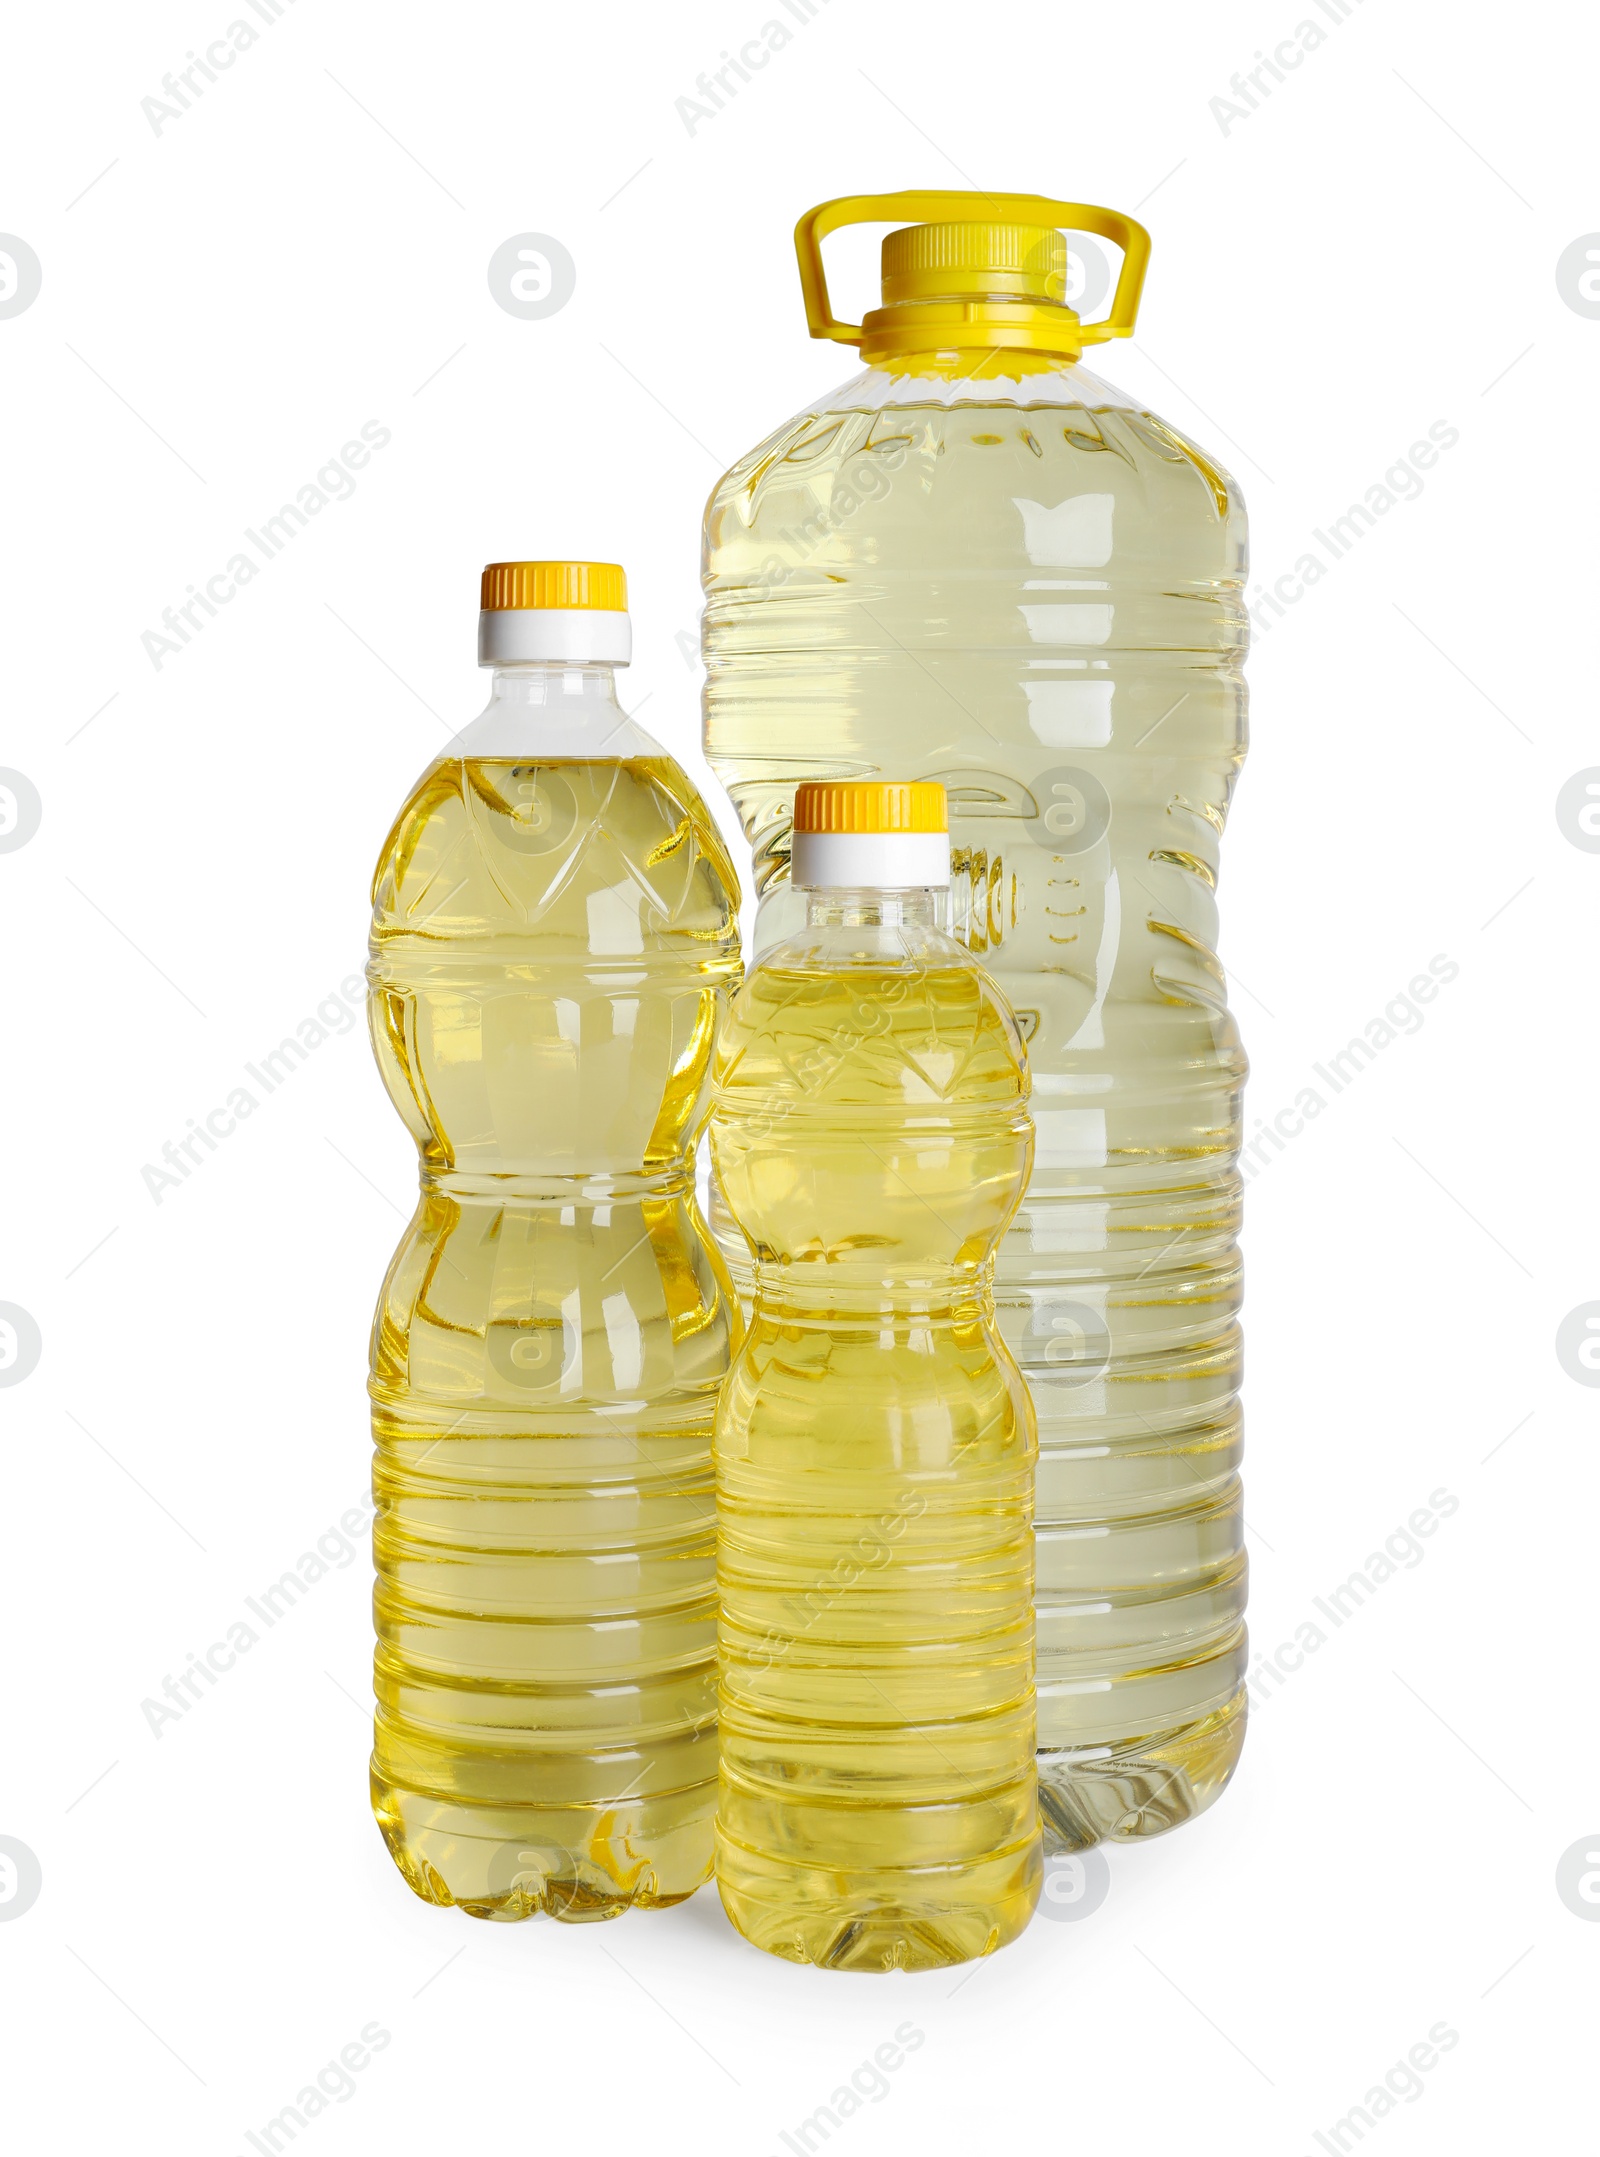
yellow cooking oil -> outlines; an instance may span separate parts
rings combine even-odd
[[[736,996],[717,1052],[711,1152],[722,1195],[753,1250],[753,1316],[724,1392],[716,1433],[721,1613],[721,1786],[717,1833],[718,1890],[734,1925],[757,1946],[794,1961],[848,1970],[924,1969],[990,1953],[1025,1926],[1040,1889],[1040,1828],[1036,1803],[1032,1503],[1036,1440],[1028,1392],[994,1325],[992,1260],[1025,1187],[1032,1148],[1025,1052],[1011,1011],[978,961],[938,925],[942,891],[813,888],[805,927],[769,953]]]
[[[381,1075],[422,1156],[420,1202],[385,1279],[372,1336],[376,1591],[374,1810],[398,1867],[420,1897],[485,1918],[600,1918],[681,1901],[710,1874],[715,1783],[715,1597],[710,1424],[740,1320],[694,1196],[693,1151],[707,1111],[708,1067],[719,1014],[739,973],[738,882],[712,821],[687,776],[616,707],[608,667],[508,666],[498,672],[490,711],[421,777],[385,842],[374,881],[369,1014]]]

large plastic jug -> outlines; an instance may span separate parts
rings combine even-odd
[[[1157,1833],[1209,1805],[1236,1764],[1245,1723],[1245,1566],[1240,1519],[1238,1156],[1244,1061],[1216,955],[1218,847],[1245,744],[1245,515],[1237,486],[1217,462],[1144,406],[1077,365],[1084,344],[1131,333],[1149,247],[1142,227],[1111,210],[1029,196],[936,193],[847,198],[808,213],[795,234],[812,335],[859,345],[867,368],[786,422],[731,469],[713,492],[705,522],[705,748],[755,848],[758,953],[804,918],[788,879],[792,795],[802,779],[937,778],[949,791],[958,923],[1014,1005],[1028,1043],[1038,1141],[1030,1192],[998,1259],[996,1301],[1038,1409],[1037,1574],[1040,1801],[1054,1848]],[[883,305],[855,326],[832,316],[819,250],[826,234],[849,222],[894,223],[882,249]],[[1108,316],[1086,324],[1068,303],[1066,230],[1099,235],[1124,250]],[[724,1250],[749,1275],[737,1231],[720,1221]]]
[[[479,659],[494,670],[490,704],[418,781],[382,849],[374,881],[369,1013],[380,1073],[421,1154],[421,1198],[382,1288],[372,1339],[376,1588],[374,1810],[398,1867],[422,1899],[487,1918],[600,1918],[681,1901],[711,1872],[716,1765],[713,1408],[740,1322],[694,1195],[693,1150],[705,1120],[715,1024],[739,975],[738,883],[714,823],[682,769],[618,707],[614,672],[630,655],[623,572],[608,563],[500,563],[484,571]]]
[[[717,1840],[718,1891],[737,1928],[765,1950],[822,1967],[870,1971],[935,1967],[991,1952],[1023,1929],[1038,1898],[1042,1865],[1034,1765],[1033,1414],[1017,1367],[993,1329],[992,1255],[1024,1192],[1032,1148],[1026,1061],[1015,1019],[977,960],[939,925],[950,869],[944,793],[926,783],[804,786],[798,794],[795,877],[810,899],[806,928],[769,951],[735,997],[716,1056],[711,1148],[719,1184],[756,1257],[751,1326],[724,1388],[716,1425],[721,1651],[721,1779]]]

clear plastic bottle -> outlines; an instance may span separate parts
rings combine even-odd
[[[1053,1848],[1160,1832],[1211,1803],[1233,1770],[1245,1729],[1245,1572],[1238,1473],[1240,1098],[1246,1068],[1215,952],[1219,839],[1245,746],[1245,514],[1237,486],[1215,461],[1144,406],[1076,365],[1083,343],[1131,332],[1149,241],[1117,213],[1033,197],[913,194],[832,202],[802,219],[796,236],[812,334],[859,344],[868,366],[740,459],[713,491],[705,526],[705,746],[755,849],[758,954],[802,918],[788,881],[790,806],[797,781],[891,773],[938,779],[949,789],[957,927],[1013,1003],[1030,1049],[1038,1143],[1031,1189],[997,1260],[996,1302],[1039,1412],[1037,1510],[1041,1807]],[[883,307],[858,327],[833,319],[819,259],[827,232],[860,220],[904,225],[883,243]],[[1067,249],[1058,227],[1101,234],[1125,250],[1109,318],[1085,325],[1065,302]],[[748,1279],[739,1236],[713,1212],[725,1252]]]
[[[738,881],[710,815],[683,771],[619,709],[613,670],[629,656],[623,573],[610,565],[520,563],[485,570],[479,657],[495,669],[489,707],[423,775],[385,842],[374,879],[369,1015],[380,1072],[421,1153],[421,1197],[380,1296],[372,1341],[376,1588],[374,1810],[397,1865],[420,1897],[483,1917],[591,1919],[683,1900],[710,1875],[715,1784],[715,1591],[710,1422],[740,1321],[694,1196],[692,1154],[705,1119],[714,1028],[739,975]]]
[[[721,1671],[717,1883],[731,1920],[757,1946],[797,1962],[864,1971],[933,1967],[988,1953],[1023,1929],[1038,1897],[1041,1865],[1035,1786],[1031,1513],[1035,1442],[1027,1390],[993,1326],[992,1254],[1023,1193],[1032,1145],[1025,1055],[1012,1013],[973,957],[938,926],[948,871],[945,804],[939,787],[876,785],[802,789],[795,873],[811,898],[806,927],[770,952],[736,997],[717,1050],[711,1142],[715,1175],[757,1258],[750,1329],[725,1387],[716,1425]]]

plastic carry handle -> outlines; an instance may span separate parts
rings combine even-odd
[[[1108,315],[1081,328],[1085,344],[1132,335],[1151,244],[1147,230],[1132,218],[1104,207],[1030,195],[956,191],[910,191],[894,194],[839,197],[807,211],[795,227],[795,244],[811,336],[854,344],[862,340],[862,325],[842,322],[832,314],[822,256],[822,242],[833,232],[849,224],[886,222],[896,226],[939,221],[1018,223],[1093,233],[1112,241],[1123,250],[1123,259]]]

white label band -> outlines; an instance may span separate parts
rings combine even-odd
[[[797,888],[890,889],[944,887],[950,881],[950,847],[948,833],[793,833],[792,879]]]
[[[479,664],[487,666],[533,662],[602,663],[629,664],[631,657],[631,625],[628,613],[607,609],[540,609],[483,610],[479,618]]]

